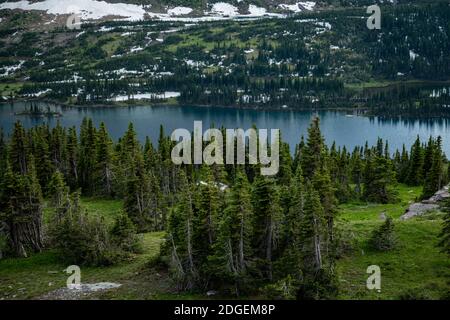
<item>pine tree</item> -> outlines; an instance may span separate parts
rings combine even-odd
[[[107,196],[113,196],[113,156],[112,141],[107,131],[104,123],[102,122],[98,131],[97,136],[96,159],[96,164],[94,178],[96,182],[96,193],[100,195]]]
[[[283,222],[283,230],[281,244],[283,250],[276,264],[276,271],[278,278],[285,279],[288,275],[294,281],[300,281],[302,277],[302,257],[301,255],[302,241],[300,233],[300,226],[304,212],[304,184],[301,167],[299,166],[290,186],[290,191],[292,198],[289,209]]]
[[[30,148],[36,163],[36,173],[40,184],[43,188],[45,190],[54,171],[54,167],[52,161],[51,163],[48,141],[48,128],[44,127],[38,127],[31,131]]]
[[[387,217],[386,221],[377,229],[374,231],[370,240],[370,245],[375,249],[381,251],[387,251],[392,250],[395,246],[397,241],[395,234],[393,221],[391,217]]]
[[[70,203],[69,189],[64,180],[62,173],[57,170],[53,175],[48,186],[48,192],[51,197],[50,200],[50,205],[55,208],[56,212],[56,219],[60,220],[61,217],[65,215],[68,210],[68,207]]]
[[[252,225],[253,231],[253,246],[256,256],[259,260],[261,270],[264,273],[268,280],[272,280],[272,264],[275,254],[281,233],[282,209],[281,211],[279,190],[272,179],[262,176],[258,176],[255,181],[253,191],[252,200],[254,211],[254,217]]]
[[[193,239],[194,201],[192,193],[193,186],[189,183],[185,174],[181,171],[180,176],[180,187],[181,191],[179,197],[176,207],[172,210],[168,220],[167,237],[167,250],[170,255],[170,259],[169,264],[172,275],[177,284],[179,289],[191,289],[197,284],[198,278],[198,272],[194,262]]]
[[[206,265],[207,257],[212,254],[212,246],[216,239],[217,233],[218,222],[220,219],[220,208],[224,206],[219,202],[220,196],[220,189],[214,179],[211,171],[208,166],[203,166],[199,181],[194,195],[195,199],[194,207],[193,234],[193,247],[196,253],[196,261],[200,271],[204,269],[202,266]]]
[[[4,139],[3,129],[1,127],[0,129],[0,181],[4,180],[3,179],[3,176],[6,171],[6,166],[8,157],[7,152],[7,145],[5,140]],[[1,189],[0,191],[1,193]]]
[[[354,192],[358,198],[361,196],[362,191],[363,169],[363,161],[361,158],[361,153],[359,149],[360,148],[355,148],[352,154],[350,162],[351,169],[351,179],[355,186]]]
[[[0,201],[0,216],[2,221],[6,224],[9,231],[9,238],[11,243],[11,247],[17,256],[26,257],[32,252],[40,252],[43,248],[43,240],[42,219],[43,201],[40,186],[36,176],[33,157],[31,156],[26,166],[28,172],[24,174],[13,172],[12,168],[8,163],[2,186],[2,198]]]
[[[28,170],[27,166],[29,161],[29,151],[28,141],[25,130],[19,121],[15,123],[11,139],[9,146],[8,157],[9,155],[9,163],[11,164],[11,168],[14,173],[27,174]]]
[[[67,134],[65,129],[61,126],[59,120],[57,124],[53,129],[49,138],[50,161],[51,160],[54,167],[62,173],[66,175],[68,171],[68,164],[67,141]]]
[[[423,151],[419,137],[418,136],[415,142],[411,149],[411,156],[409,169],[408,176],[406,182],[412,186],[416,186],[420,185],[423,181],[423,168],[424,164],[423,155]]]
[[[440,137],[438,137],[437,141],[430,140],[430,145],[432,145],[432,149],[429,161],[432,163],[429,170],[425,172],[425,180],[422,194],[422,198],[426,198],[430,197],[436,193],[440,188],[441,190],[444,179],[443,157],[442,152],[442,142]]]
[[[301,162],[302,170],[305,177],[309,179],[313,177],[315,172],[321,168],[326,160],[326,154],[324,148],[324,139],[321,133],[320,128],[320,121],[318,117],[313,119],[313,120],[308,130],[308,137],[306,145],[302,153]]]
[[[442,251],[450,256],[450,201],[447,201],[444,206],[444,211],[446,212],[443,223],[442,230],[439,236],[440,238],[439,246],[442,250]]]
[[[129,170],[131,171],[131,176],[126,179],[126,190],[124,202],[124,210],[136,226],[139,232],[143,232],[160,230],[163,228],[160,204],[160,193],[158,183],[152,171],[148,172],[146,171],[142,154],[136,153],[132,166]]]
[[[251,227],[252,217],[252,211],[250,189],[245,173],[240,169],[238,169],[234,183],[226,199],[226,207],[219,223],[217,240],[213,245],[214,254],[209,257],[210,268],[214,275],[226,283],[234,283],[236,296],[240,294],[241,288],[249,279],[249,269],[251,269],[252,259],[251,237],[252,231]]]
[[[390,203],[397,200],[397,193],[393,187],[396,183],[395,173],[392,168],[390,161],[383,156],[380,156],[376,154],[372,154],[367,158],[364,173],[364,189],[363,196],[366,201],[381,203]]]
[[[78,167],[79,167],[78,160],[78,139],[76,129],[72,127],[68,129],[67,148],[67,181],[69,186],[73,189],[77,188],[79,186],[79,182]]]
[[[96,151],[97,137],[96,130],[93,124],[91,119],[87,119],[85,118],[82,123],[80,130],[80,140],[78,158],[78,164],[79,182],[82,189],[83,194],[87,195],[91,195],[94,190],[94,170],[92,169],[96,167]]]
[[[317,298],[316,290],[310,288],[315,286],[316,277],[324,266],[322,250],[323,245],[324,235],[326,232],[326,223],[324,215],[324,210],[320,202],[320,196],[311,183],[307,180],[305,188],[304,204],[302,218],[299,225],[299,237],[301,261],[302,273],[302,285],[300,291],[302,296]]]

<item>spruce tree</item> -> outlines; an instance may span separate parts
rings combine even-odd
[[[68,129],[67,148],[67,183],[72,189],[76,189],[79,185],[79,177],[78,170],[79,166],[78,161],[79,158],[78,153],[79,153],[78,148],[78,139],[76,129],[72,127]]]
[[[25,174],[28,172],[27,166],[29,162],[29,155],[30,151],[28,141],[25,130],[21,123],[19,121],[15,123],[9,146],[8,157],[9,155],[9,161],[11,168],[14,173]]]
[[[0,206],[0,215],[1,219],[7,226],[11,248],[16,255],[22,257],[27,257],[30,252],[40,252],[43,248],[43,239],[42,218],[43,202],[41,190],[36,174],[34,164],[34,160],[31,155],[26,166],[28,172],[24,174],[14,172],[11,166],[8,163],[1,189],[3,190],[1,195]]]
[[[101,122],[99,130],[97,134],[96,159],[96,164],[94,178],[96,182],[96,193],[103,196],[114,196],[113,189],[113,151],[112,147],[113,143],[107,131],[105,124]]]
[[[167,237],[166,244],[169,255],[169,266],[173,277],[176,282],[179,289],[192,289],[198,282],[198,273],[197,268],[194,262],[193,237],[194,201],[192,191],[193,186],[189,182],[184,172],[180,172],[180,191],[176,207],[172,210],[168,220]]]
[[[418,136],[415,142],[411,149],[411,156],[410,163],[408,171],[408,175],[406,181],[409,185],[413,186],[417,186],[423,183],[423,165],[424,167],[423,151],[419,137]]]
[[[224,206],[220,202],[220,189],[216,183],[209,167],[207,166],[203,166],[199,181],[194,193],[195,201],[194,205],[193,238],[194,244],[193,244],[196,254],[196,260],[200,271],[206,264],[207,257],[212,254],[212,246],[216,239],[217,233],[218,222],[220,219],[220,208]]]
[[[430,145],[432,145],[432,149],[430,159],[431,165],[429,170],[425,172],[425,180],[422,194],[422,198],[429,198],[442,188],[442,184],[444,179],[443,175],[444,171],[443,166],[443,159],[441,145],[441,139],[440,136],[436,142],[430,140]]]
[[[94,190],[94,170],[92,169],[96,167],[96,151],[97,137],[96,130],[91,119],[87,119],[85,118],[82,123],[80,130],[80,138],[78,158],[78,164],[79,182],[82,189],[83,194],[92,195]]]
[[[249,271],[252,267],[252,262],[253,254],[251,244],[251,240],[252,228],[251,224],[252,220],[252,212],[250,187],[245,174],[242,169],[237,169],[234,183],[226,198],[226,207],[220,219],[217,238],[213,246],[214,254],[209,257],[210,269],[217,278],[226,283],[234,283],[235,294],[239,295],[242,287],[250,280]]]
[[[364,171],[364,188],[363,197],[366,201],[378,203],[389,203],[397,201],[397,194],[394,188],[396,181],[395,173],[393,169],[390,161],[383,156],[380,156],[376,153],[369,156],[366,161],[366,165]]]
[[[441,232],[439,236],[440,240],[439,242],[439,246],[442,250],[442,252],[443,252],[450,256],[450,201],[447,200],[445,204],[444,205],[444,209],[445,214]]]
[[[272,179],[264,176],[257,176],[254,184],[252,198],[254,213],[252,226],[253,232],[253,247],[255,251],[255,255],[258,259],[260,269],[268,280],[272,280],[273,274],[272,265],[275,255],[278,243],[281,236],[281,232],[282,212],[280,204],[280,197],[278,188]]]
[[[304,202],[304,182],[302,174],[301,167],[299,166],[290,186],[290,191],[292,198],[289,209],[286,214],[283,224],[283,229],[281,241],[282,251],[278,260],[276,263],[276,272],[277,278],[283,279],[289,276],[294,281],[300,281],[302,277],[302,257],[301,255],[302,241],[300,233],[300,225],[303,218]]]

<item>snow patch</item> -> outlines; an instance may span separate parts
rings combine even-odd
[[[224,16],[237,16],[238,14],[238,8],[228,3],[220,2],[214,4],[211,10],[214,13]]]
[[[113,98],[112,100],[118,102],[122,101],[126,101],[134,99],[134,100],[151,99],[164,99],[175,98],[180,96],[180,92],[174,92],[166,91],[168,92],[160,93],[145,93],[130,95],[131,96],[125,95],[120,95]]]
[[[412,61],[414,61],[419,55],[414,52],[413,50],[409,50],[409,54],[411,62]]]
[[[167,13],[171,16],[175,16],[186,15],[190,14],[193,10],[192,8],[187,7],[183,7],[179,6],[181,7],[176,7],[168,10]]]
[[[108,3],[104,1],[86,0],[47,0],[31,3],[26,0],[22,0],[17,2],[6,2],[0,4],[0,9],[9,9],[36,10],[45,11],[49,14],[53,14],[58,15],[63,14],[80,13],[82,19],[99,19],[106,16],[118,16],[127,18],[129,20],[142,20],[146,11],[139,5],[120,3]]]
[[[279,7],[280,8],[284,10],[290,11],[296,13],[302,12],[302,11],[306,10],[311,11],[315,7],[316,3],[311,1],[306,1],[308,2],[298,2],[294,4],[280,4]]]
[[[25,62],[26,61],[22,60],[18,63],[20,64],[10,66],[6,66],[1,69],[3,69],[3,73],[0,73],[0,77],[5,77],[10,75],[14,73],[15,73],[15,71],[19,70]]]
[[[264,8],[256,6],[256,5],[251,4],[250,3],[248,11],[249,10],[251,16],[264,16],[267,12],[268,11]]]

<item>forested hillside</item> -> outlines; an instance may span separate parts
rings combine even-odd
[[[157,21],[85,23],[80,31],[38,23],[42,17],[33,12],[2,12],[4,21],[0,24],[1,43],[0,58],[1,75],[0,92],[4,100],[30,98],[51,100],[72,105],[97,105],[142,103],[142,99],[154,104],[211,105],[265,109],[313,109],[358,108],[373,114],[413,116],[448,116],[450,59],[447,53],[450,49],[449,33],[450,9],[448,2],[382,5],[382,30],[367,30],[365,7],[308,11],[301,12],[291,17],[248,20],[229,20],[209,22],[193,21]]]
[[[117,144],[110,139],[106,128],[102,123],[97,129],[88,118],[83,122],[78,135],[75,128],[39,126],[26,131],[18,121],[10,138],[0,138],[0,173],[1,251],[3,257],[17,256],[24,257],[54,249],[58,262],[88,266],[107,266],[122,263],[143,250],[140,233],[165,231],[160,254],[152,264],[168,273],[172,288],[180,292],[194,293],[213,289],[228,297],[261,295],[274,298],[326,299],[339,297],[343,288],[336,266],[359,254],[352,249],[356,245],[344,230],[353,224],[341,219],[342,214],[349,219],[355,219],[359,214],[352,213],[351,204],[364,203],[390,205],[394,218],[399,218],[396,206],[405,197],[397,183],[419,189],[417,199],[430,197],[449,181],[447,160],[441,151],[441,137],[423,143],[418,139],[410,150],[389,150],[388,142],[379,140],[375,147],[363,146],[350,150],[325,145],[317,117],[310,126],[307,137],[301,139],[292,158],[287,144],[282,143],[280,154],[280,170],[276,177],[260,176],[259,165],[218,165],[210,166],[174,165],[170,157],[173,142],[165,135],[163,127],[156,149],[148,139],[143,146],[138,141],[132,124]],[[381,227],[371,224],[373,231],[363,240],[374,253],[389,252],[394,259],[402,246],[411,246],[409,242],[398,243],[393,218],[387,215]],[[122,201],[122,209],[107,220],[87,212],[79,196]],[[446,285],[440,279],[434,296],[444,297]],[[443,227],[441,249],[448,250],[448,230]],[[432,229],[439,228],[439,219]],[[366,219],[372,215],[367,211]]]

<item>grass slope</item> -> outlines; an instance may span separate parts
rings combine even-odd
[[[381,205],[358,203],[342,205],[336,225],[351,249],[336,263],[341,285],[339,299],[396,299],[407,295],[418,298],[438,299],[449,298],[450,260],[436,248],[437,236],[441,229],[442,213],[431,213],[423,217],[402,221],[398,219],[410,202],[420,194],[420,188],[411,188],[399,185],[398,189],[401,200],[398,204]],[[205,295],[182,294],[176,293],[165,271],[155,269],[149,266],[148,262],[159,253],[159,246],[163,240],[163,232],[143,234],[144,254],[135,255],[131,260],[114,266],[98,268],[82,267],[82,283],[117,282],[122,284],[121,288],[87,296],[86,299],[205,299]],[[24,259],[8,259],[0,260],[0,299],[35,299],[53,290],[64,287],[68,275],[63,271],[67,266],[59,263],[56,251],[46,251]],[[382,223],[380,216],[381,212],[394,218],[399,243],[397,248],[390,252],[374,252],[368,246],[367,242],[372,231]],[[121,201],[85,198],[82,204],[93,214],[103,216],[109,225],[121,209]],[[370,291],[366,289],[367,267],[375,264],[381,267],[382,287],[381,292]],[[46,217],[51,213],[47,209]]]

